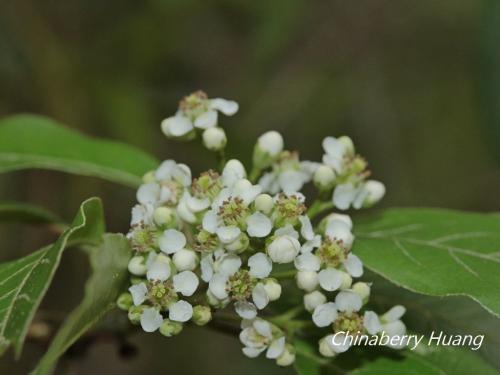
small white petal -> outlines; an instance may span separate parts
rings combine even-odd
[[[325,327],[333,323],[337,317],[338,313],[335,304],[331,302],[323,304],[319,305],[314,309],[314,311],[312,315],[312,319],[315,325],[319,327]]]
[[[366,330],[372,335],[374,335],[381,331],[382,331],[382,327],[381,323],[377,314],[372,311],[366,311],[364,315],[363,322],[363,324]]]
[[[283,149],[284,145],[284,141],[282,136],[279,132],[275,131],[268,131],[260,136],[257,141],[257,144],[260,149],[275,158]]]
[[[141,304],[145,301],[148,290],[146,284],[144,283],[141,283],[133,285],[128,289],[132,296],[134,305],[137,306]]]
[[[328,340],[328,343],[331,349],[336,353],[342,353],[346,351],[350,348],[352,341],[352,339],[346,339],[346,335],[342,333],[338,333],[334,335],[331,335],[331,340]]]
[[[302,244],[300,251],[301,253],[305,253],[312,252],[313,249],[320,247],[321,243],[321,236],[319,235],[315,235],[312,240],[306,241],[306,242]]]
[[[351,231],[351,227],[345,221],[337,219],[328,220],[327,225],[325,230],[325,234],[329,237],[333,239],[342,240],[343,245],[348,249],[351,248],[354,240],[354,236]]]
[[[328,268],[319,272],[318,277],[319,283],[322,288],[327,291],[334,291],[340,288],[342,284],[343,278],[343,274],[342,272],[332,268]]]
[[[146,205],[147,204],[155,204],[158,202],[160,195],[160,185],[154,182],[141,185],[137,191],[136,197],[139,203]]]
[[[325,303],[327,300],[325,295],[318,291],[314,291],[312,292],[304,295],[303,299],[304,301],[304,305],[307,311],[311,312],[318,306]]]
[[[169,319],[174,321],[183,322],[190,320],[193,314],[193,309],[190,303],[183,300],[181,300],[169,306]]]
[[[163,322],[163,318],[161,314],[154,308],[147,308],[142,312],[140,320],[141,326],[145,332],[154,332],[160,327]]]
[[[186,239],[185,235],[181,232],[177,230],[173,229],[166,229],[163,233],[159,240],[159,245],[161,250],[167,254],[171,254],[176,252],[183,248],[186,244]]]
[[[161,128],[164,134],[170,137],[179,137],[183,136],[188,133],[193,129],[193,125],[190,120],[186,117],[182,116],[172,116],[162,121]]]
[[[404,315],[406,311],[405,307],[400,305],[397,305],[393,307],[382,316],[383,319],[387,322],[391,322],[395,321],[399,319]]]
[[[402,321],[401,320],[397,320],[392,322],[384,324],[383,327],[383,331],[388,335],[392,337],[393,336],[401,336],[405,334],[406,332],[406,327]]]
[[[346,151],[346,147],[344,143],[333,137],[327,137],[323,140],[322,145],[324,150],[327,154],[337,158],[342,158],[344,155]]]
[[[232,187],[238,181],[242,179],[246,178],[246,171],[243,165],[239,160],[235,159],[230,159],[226,164],[223,170],[221,178],[224,186],[228,187]]]
[[[311,222],[308,216],[303,215],[299,217],[299,220],[301,224],[301,234],[304,239],[308,240],[312,240],[314,237],[314,233]]]
[[[239,301],[234,304],[234,305],[236,313],[241,317],[245,319],[252,319],[256,317],[257,315],[257,310],[255,305],[254,304],[247,301]]]
[[[187,206],[190,210],[194,212],[198,212],[202,211],[206,209],[210,206],[210,199],[208,198],[201,199],[193,197],[189,195],[187,196],[186,202]]]
[[[227,244],[228,244],[235,241],[239,236],[241,232],[241,231],[238,227],[234,226],[227,226],[225,227],[219,227],[216,232],[219,239],[222,243]]]
[[[193,224],[197,222],[197,219],[195,215],[187,206],[186,200],[181,199],[176,209],[177,213],[181,219],[188,223]]]
[[[335,298],[335,302],[339,311],[348,312],[359,311],[362,306],[362,302],[361,298],[357,293],[350,291],[340,291]]]
[[[171,173],[173,168],[175,167],[176,163],[174,160],[164,160],[160,165],[155,172],[155,175],[156,179],[161,180],[170,180],[171,178]]]
[[[299,171],[292,170],[288,170],[283,172],[279,174],[279,183],[282,189],[286,193],[297,192],[301,190],[304,184],[305,180],[304,175]]]
[[[212,234],[216,233],[217,228],[218,224],[218,216],[216,211],[215,210],[211,210],[206,212],[204,216],[202,221],[202,225],[203,229]]]
[[[146,275],[148,280],[153,280],[164,281],[169,278],[171,273],[171,269],[169,264],[163,261],[159,260],[154,260],[148,267],[147,273]]]
[[[216,126],[217,122],[218,115],[216,111],[212,110],[210,110],[202,114],[195,119],[194,126],[201,129],[207,129]]]
[[[269,297],[263,284],[259,283],[253,288],[252,293],[252,298],[254,303],[258,309],[262,309],[266,307],[269,302]]]
[[[184,271],[177,274],[173,276],[173,285],[176,291],[180,293],[185,296],[191,296],[196,290],[199,284],[198,278],[193,272],[189,271]]]
[[[262,253],[256,253],[249,258],[248,261],[249,272],[251,276],[257,278],[261,278],[259,279],[265,278],[269,275],[272,270],[272,262],[269,257]]]
[[[237,102],[220,98],[215,98],[210,100],[210,104],[211,108],[217,110],[221,112],[225,115],[230,116],[234,115],[238,110],[239,106]]]
[[[221,300],[222,300],[228,297],[227,286],[228,277],[225,275],[219,274],[215,274],[211,279],[209,283],[209,289],[215,297]]]
[[[311,253],[305,253],[296,257],[294,261],[295,265],[296,268],[301,271],[318,271],[320,268],[321,264],[321,260],[315,255]]]
[[[292,225],[288,224],[283,227],[277,229],[274,233],[276,236],[280,236],[287,235],[296,239],[297,241],[299,237],[299,233],[294,229]]]
[[[224,254],[220,259],[218,263],[218,269],[217,269],[219,273],[228,276],[230,276],[237,272],[240,269],[242,262],[240,257],[236,255],[232,254]]]
[[[352,183],[342,184],[337,186],[334,191],[333,196],[333,202],[335,206],[339,209],[344,210],[348,209],[354,200],[358,192]]]
[[[272,329],[271,325],[266,321],[261,319],[257,319],[253,321],[252,325],[259,334],[267,338],[271,338],[272,336]]]
[[[318,273],[315,271],[297,271],[296,276],[297,286],[301,289],[310,292],[317,288],[318,284]]]
[[[266,237],[272,231],[273,225],[270,219],[265,215],[259,212],[256,212],[247,218],[247,232],[251,237],[255,237],[259,238]]]
[[[266,353],[266,358],[273,359],[275,359],[282,355],[285,349],[285,337],[283,336],[278,339],[272,341]]]
[[[350,253],[347,257],[347,258],[343,263],[344,266],[349,273],[352,277],[358,277],[362,276],[363,272],[363,265],[360,259],[355,255]]]
[[[243,354],[248,357],[251,358],[255,358],[266,349],[265,347],[261,348],[255,348],[247,347],[243,347],[242,350]]]
[[[201,274],[202,281],[209,282],[213,275],[213,262],[212,255],[210,254],[206,254],[208,255],[203,256],[200,262]]]
[[[186,187],[191,185],[191,171],[189,167],[185,164],[179,163],[172,169],[172,178],[176,181],[180,183],[182,185]]]

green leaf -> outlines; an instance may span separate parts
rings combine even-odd
[[[415,352],[409,350],[404,352],[404,358],[401,360],[394,360],[382,357],[372,362],[366,364],[360,368],[351,372],[351,375],[441,375],[445,374],[462,375],[470,375],[472,372],[483,375],[495,375],[499,373],[487,364],[478,356],[469,350],[461,348],[437,347],[424,347],[420,346]]]
[[[58,332],[33,374],[42,375],[52,373],[58,359],[71,345],[89,329],[106,313],[115,306],[115,302],[127,281],[127,267],[131,252],[128,240],[122,234],[106,234],[102,243],[91,250],[90,259],[93,273],[86,285],[84,298],[80,305],[72,312]]]
[[[4,353],[9,346],[13,344],[17,358],[19,356],[30,323],[48,287],[59,264],[63,250],[68,244],[91,243],[98,243],[104,231],[103,213],[100,199],[92,198],[83,202],[72,224],[59,238],[54,244],[43,248],[23,258],[6,263],[0,264],[0,354]]]
[[[89,176],[97,177],[134,187],[141,185],[141,178],[144,173],[157,167],[158,163],[153,157],[133,147],[117,142],[88,137],[63,126],[47,118],[31,115],[18,115],[0,120],[0,172],[32,168],[48,169]]]
[[[296,352],[296,360],[294,364],[295,369],[298,375],[319,375],[321,370],[323,359],[318,356],[315,352],[313,347],[306,342],[298,339],[294,341]]]
[[[357,237],[355,250],[367,267],[396,284],[415,292],[437,296],[464,295],[476,300],[491,313],[500,316],[500,298],[498,298],[498,285],[500,285],[500,214],[481,214],[435,209],[409,209],[389,209],[369,218],[360,218],[355,227],[355,233]]]
[[[0,202],[0,222],[20,222],[33,224],[62,223],[62,220],[56,215],[41,207],[21,202]]]

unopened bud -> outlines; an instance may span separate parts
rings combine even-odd
[[[142,179],[144,184],[145,184],[157,181],[156,180],[155,175],[155,171],[150,171],[145,174],[144,174]]]
[[[198,258],[196,253],[192,250],[185,249],[181,249],[174,254],[172,259],[174,264],[178,271],[184,271],[188,270],[191,271],[195,269],[198,263]]]
[[[222,149],[226,146],[227,142],[227,138],[225,133],[223,129],[219,127],[212,127],[207,129],[203,132],[202,139],[203,137],[203,142],[206,148],[213,151],[218,151]]]
[[[138,276],[142,276],[146,274],[147,270],[145,259],[143,256],[135,256],[130,259],[128,266],[128,269],[131,274]]]
[[[305,290],[306,291],[312,291],[317,287],[318,283],[318,274],[314,271],[298,271],[296,275],[297,286],[301,289]]]
[[[154,214],[154,220],[157,225],[162,226],[168,226],[174,223],[175,221],[175,214],[173,210],[167,207],[159,207],[155,209]]]
[[[263,283],[264,287],[265,290],[268,296],[270,301],[274,301],[280,298],[282,290],[282,288],[278,281],[276,279],[268,278],[270,279],[265,279]]]
[[[128,311],[133,304],[133,299],[131,294],[127,292],[123,293],[118,297],[116,304],[121,310]]]
[[[212,315],[210,307],[201,305],[195,305],[193,309],[193,313],[192,320],[196,325],[201,326],[205,325],[212,319]]]
[[[225,249],[230,252],[238,253],[238,254],[243,252],[244,251],[248,248],[250,242],[249,238],[245,233],[241,233],[236,240],[226,245],[225,244]]]
[[[265,214],[269,214],[273,208],[274,206],[274,202],[272,197],[268,194],[261,194],[256,197],[255,202],[255,209],[264,213]]]
[[[139,324],[140,322],[142,313],[147,306],[145,305],[140,305],[138,306],[131,306],[128,311],[128,318],[131,323],[135,324]]]
[[[327,300],[325,295],[318,291],[314,291],[312,292],[304,295],[303,300],[304,298],[304,305],[307,311],[312,312],[313,312],[316,307],[322,304],[326,303]]]
[[[270,131],[265,133],[259,137],[254,149],[253,160],[254,166],[259,169],[264,169],[271,165],[277,158],[283,149],[284,145],[283,139],[280,133],[274,131]]]
[[[333,335],[329,335],[319,340],[319,350],[320,354],[326,357],[333,357],[337,354],[332,350],[331,346],[328,341],[332,339]]]
[[[160,333],[166,337],[170,337],[174,336],[178,334],[182,331],[183,327],[183,324],[179,322],[173,321],[165,318],[159,329]]]
[[[272,260],[273,262],[282,264],[285,263],[289,263],[293,261],[299,252],[300,248],[300,244],[298,240],[291,236],[287,235],[282,235],[284,236],[279,236],[272,241],[267,248],[268,255]]]
[[[378,181],[372,180],[367,180],[363,188],[367,194],[363,202],[363,207],[370,207],[372,206],[382,199],[385,194],[386,190],[384,184]]]
[[[364,282],[357,282],[353,284],[351,289],[362,298],[363,303],[365,303],[368,301],[370,294],[370,285]]]
[[[348,273],[344,272],[342,272],[342,283],[340,287],[340,289],[348,289],[351,287],[352,283],[352,278]]]
[[[288,344],[287,344],[284,351],[281,355],[281,356],[276,359],[276,363],[280,366],[288,366],[294,363],[295,361],[295,349],[292,345]]]
[[[332,168],[326,165],[322,165],[317,168],[314,174],[313,181],[316,187],[320,190],[327,190],[333,187],[335,180],[335,174]]]

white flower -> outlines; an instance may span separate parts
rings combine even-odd
[[[261,194],[256,197],[255,202],[255,209],[264,213],[265,214],[269,214],[272,210],[274,207],[274,201],[272,197],[270,195],[266,194]]]
[[[372,334],[377,334],[383,332],[390,337],[397,336],[402,337],[406,332],[406,327],[400,319],[404,314],[406,310],[402,305],[396,305],[380,317],[375,313],[371,311],[366,311],[364,315],[363,322],[364,326],[368,333]],[[405,345],[402,339],[397,345],[388,344],[393,348],[401,348]]]
[[[355,312],[360,310],[363,304],[360,296],[356,293],[352,291],[346,290],[344,291],[340,291],[337,295],[335,299],[335,303],[337,310],[348,313]]]
[[[335,173],[331,167],[327,165],[320,165],[316,170],[313,177],[313,181],[315,185],[320,189],[327,189],[332,187],[332,185],[335,181],[335,177],[336,177]]]
[[[160,327],[163,322],[163,318],[156,308],[145,308],[142,313],[140,318],[140,322],[141,326],[145,332],[154,332]]]
[[[226,146],[227,140],[226,135],[223,129],[219,127],[212,127],[204,130],[202,137],[203,139],[203,143],[207,149],[214,151],[218,151],[222,149]]]
[[[177,163],[173,160],[164,160],[155,172],[155,178],[162,182],[173,181],[178,183],[182,186],[186,187],[191,185],[192,176],[190,168],[186,165],[181,163]]]
[[[307,291],[311,291],[315,289],[318,285],[319,279],[317,271],[319,271],[321,264],[321,260],[315,255],[309,252],[308,253],[304,253],[296,257],[294,261],[295,266],[298,271],[296,277],[297,275],[297,283],[298,287],[302,289]]]
[[[194,197],[187,191],[185,191],[182,196],[177,207],[177,212],[180,218],[185,221],[192,224],[198,220],[196,214],[205,210],[210,207],[211,202],[209,198],[198,198]]]
[[[257,142],[257,146],[264,152],[268,154],[273,157],[277,156],[283,149],[284,145],[283,136],[282,138],[281,134],[275,131],[268,131],[260,136]]]
[[[372,180],[369,180],[357,185],[351,182],[338,185],[334,190],[332,199],[334,204],[338,209],[345,210],[352,206],[353,208],[358,209],[371,206],[379,201],[385,195],[385,186],[380,182]]]
[[[300,191],[305,184],[311,181],[315,169],[319,164],[306,161],[302,162],[298,162],[295,166],[276,167],[272,172],[268,172],[262,175],[262,176],[259,180],[259,185],[261,185],[263,191],[272,194],[276,194],[280,192],[291,193]]]
[[[289,263],[293,261],[299,252],[301,245],[297,239],[289,235],[282,235],[277,237],[269,244],[267,248],[267,252],[273,262],[282,264],[285,263]]]
[[[142,224],[147,226],[153,224],[153,217],[155,209],[153,204],[149,203],[144,204],[139,204],[135,205],[132,209],[131,226]]]
[[[344,160],[345,156],[349,155],[354,153],[354,148],[351,141],[349,137],[344,136],[339,138],[330,137],[326,137],[323,141],[322,145],[325,152],[326,153],[323,157],[323,163],[329,166],[338,173],[342,173],[344,168],[345,163]]]
[[[261,319],[256,319],[250,322],[243,321],[242,326],[243,329],[239,336],[240,340],[244,346],[242,350],[247,357],[254,358],[258,356],[262,352],[266,351],[266,358],[275,359],[281,356],[285,350],[285,338],[282,333],[281,335],[273,334],[273,326],[268,322]]]
[[[256,237],[260,238],[265,237],[272,231],[273,225],[270,219],[265,215],[259,212],[256,212],[247,218],[246,222],[247,226],[247,233],[252,237]]]
[[[172,194],[171,190],[155,182],[149,182],[151,183],[142,184],[137,191],[136,196],[138,202],[144,205],[148,205],[155,206],[168,202],[171,198]]]
[[[177,114],[162,121],[161,128],[164,134],[169,137],[183,137],[192,131],[196,128],[203,129],[208,129],[217,125],[218,115],[218,111],[228,116],[235,114],[238,110],[238,103],[220,98],[212,99],[208,99],[204,93],[194,93],[184,99]]]

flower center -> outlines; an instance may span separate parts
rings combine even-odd
[[[322,263],[330,267],[336,267],[344,261],[347,257],[348,250],[343,246],[342,240],[333,240],[326,236],[322,243],[317,252],[318,257],[321,259]]]
[[[250,212],[249,211],[248,207],[245,206],[242,199],[238,197],[230,197],[228,200],[224,201],[219,210],[218,215],[223,221],[226,226],[233,225],[242,228],[246,228],[246,219]]]
[[[195,250],[202,252],[206,252],[210,251],[215,250],[219,247],[219,241],[217,235],[210,233],[206,230],[200,229],[196,236],[196,242],[194,245]]]
[[[208,100],[207,94],[202,91],[197,91],[185,97],[179,104],[179,107],[182,112],[193,121],[197,117],[208,110],[207,102],[207,98]]]
[[[298,197],[294,195],[288,196],[282,193],[281,192],[275,205],[276,213],[276,219],[279,226],[287,224],[291,224],[294,225],[297,221],[298,217],[304,213],[307,207],[302,203]]]
[[[342,313],[338,316],[333,325],[334,332],[344,331],[342,332],[348,332],[352,335],[356,335],[362,332],[363,328],[363,319],[360,315],[355,312],[348,313]]]
[[[212,200],[218,195],[222,188],[222,183],[221,183],[219,174],[212,170],[211,170],[201,173],[200,177],[193,180],[191,188],[192,194],[197,198],[203,199],[208,197]]]
[[[132,235],[129,237],[132,248],[136,251],[142,253],[147,252],[153,249],[156,243],[157,237],[156,231],[154,231],[151,227],[147,227],[141,226],[142,227],[137,227],[132,231]]]
[[[249,271],[245,270],[240,270],[229,278],[228,288],[232,298],[236,300],[245,300],[251,297],[252,291],[258,281],[250,276]]]
[[[153,305],[165,308],[170,304],[177,300],[177,294],[175,291],[171,282],[151,281],[148,286],[148,299]]]

